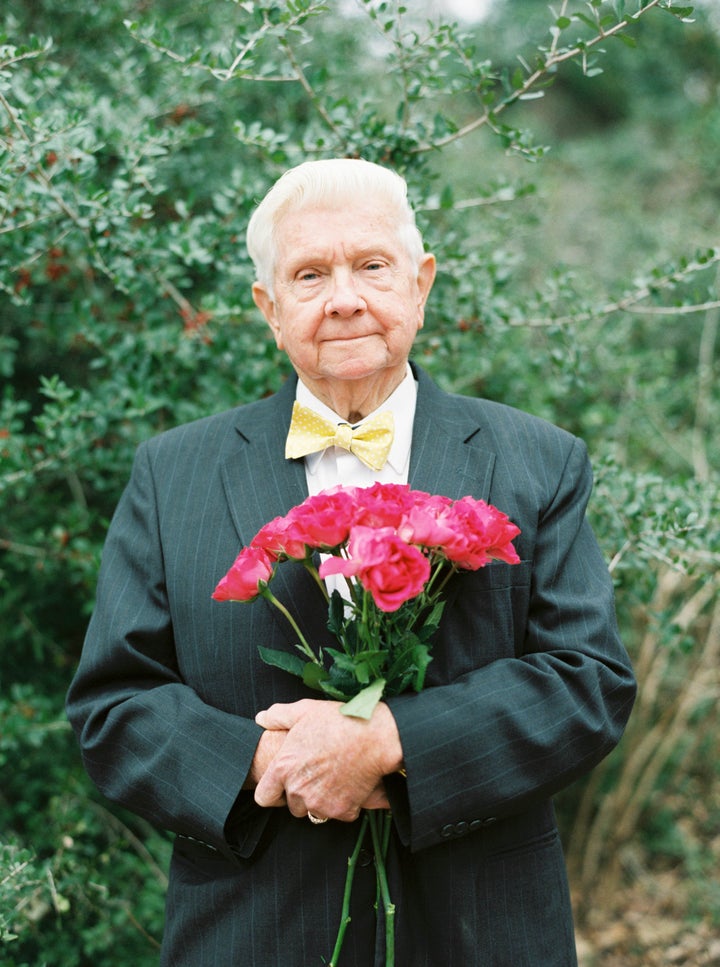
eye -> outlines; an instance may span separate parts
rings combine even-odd
[[[297,282],[304,283],[312,283],[316,281],[320,278],[320,272],[312,268],[306,268],[308,269],[303,269],[296,274],[295,279]]]

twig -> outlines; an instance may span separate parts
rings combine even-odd
[[[29,545],[18,543],[4,538],[0,538],[0,550],[2,550],[26,556],[41,558],[45,557],[47,552],[44,549]]]
[[[508,107],[529,93],[534,86],[555,67],[582,54],[584,59],[588,51],[607,39],[620,32],[630,25],[630,20],[636,21],[659,3],[661,0],[651,0],[644,7],[640,8],[634,16],[621,21],[608,30],[604,30],[598,25],[598,35],[583,44],[557,52],[557,36],[554,37],[548,56],[538,68],[526,77],[522,84],[511,96],[491,107],[487,107],[481,115],[449,135],[436,141],[418,146],[414,153],[421,153],[442,148],[465,137],[476,130],[486,125],[493,127],[494,119]]]
[[[257,43],[260,38],[270,29],[271,23],[266,20],[260,29],[256,31],[240,50],[230,66],[224,71],[213,72],[220,80],[227,81],[231,79],[240,64]]]
[[[119,905],[124,912],[130,922],[149,944],[158,950],[161,949],[161,943],[145,929],[135,916],[131,908],[129,903],[125,902]]]
[[[110,829],[117,835],[127,840],[131,847],[139,857],[143,859],[154,874],[159,883],[165,888],[168,883],[168,876],[160,866],[142,841],[129,827],[102,805],[92,800],[86,800],[85,805],[96,812]]]
[[[696,477],[703,481],[709,480],[711,473],[706,444],[710,429],[711,403],[714,384],[713,364],[720,317],[720,301],[708,306],[708,311],[704,321],[700,341],[697,372],[697,389],[695,409],[695,419],[692,434],[692,447],[693,465]]]
[[[0,235],[6,234],[32,227],[41,222],[53,219],[57,217],[57,213],[49,213],[44,215],[39,215],[21,222],[11,224],[5,227],[0,227]]]
[[[193,62],[189,56],[180,54],[155,40],[143,37],[133,28],[132,21],[125,20],[125,25],[137,42],[148,48],[164,55],[184,66],[206,71],[219,80],[225,83],[233,79],[238,69],[247,56],[256,47],[259,40],[275,26],[271,21],[266,19],[260,28],[254,31],[249,37],[233,60],[228,68],[219,68],[200,62]],[[293,82],[296,78],[279,75],[258,75],[243,73],[241,78],[246,81],[273,82]],[[287,30],[298,25],[315,9],[322,9],[317,7],[302,11],[291,18],[285,26]]]
[[[647,306],[637,306],[633,307],[632,311],[637,313],[655,315],[685,315],[703,312],[720,308],[720,300],[716,300],[697,304],[678,306],[659,306],[655,307]]]
[[[704,261],[694,261],[678,271],[668,273],[649,284],[642,285],[635,291],[616,301],[608,303],[593,310],[571,315],[540,319],[509,320],[509,325],[514,326],[543,327],[582,323],[608,316],[618,312],[638,312],[674,315],[690,314],[720,307],[720,300],[689,306],[667,307],[642,307],[638,304],[656,292],[673,287],[693,274],[707,269],[720,263],[720,247]]]
[[[45,40],[43,48],[39,49],[25,51],[18,55],[14,55],[0,63],[0,71],[12,66],[22,61],[35,58],[48,52],[52,46],[52,40]]]
[[[279,42],[279,46],[283,49],[296,75],[296,79],[300,84],[307,95],[314,108],[328,127],[334,134],[339,135],[338,128],[326,110],[322,102],[309,82],[288,41],[283,37]]]
[[[3,886],[9,882],[12,878],[17,876],[26,868],[30,865],[31,860],[27,860],[15,866],[11,867],[9,873],[0,880],[0,886]]]

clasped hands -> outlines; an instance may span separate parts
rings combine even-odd
[[[403,762],[402,749],[396,724],[388,705],[380,702],[369,720],[342,715],[339,701],[304,699],[294,703],[276,704],[258,714],[254,720],[265,730],[259,742],[246,785],[255,786],[254,800],[263,807],[286,806],[294,816],[303,817],[310,813],[347,822],[355,821],[362,809],[389,808],[382,777],[401,768]]]

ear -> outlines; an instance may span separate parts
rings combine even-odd
[[[436,271],[436,261],[434,255],[426,252],[420,264],[417,277],[419,320],[418,328],[422,328],[424,321],[424,307],[435,279]]]
[[[273,334],[278,349],[283,350],[281,329],[278,321],[275,302],[265,286],[259,282],[255,282],[252,287],[252,295],[255,303],[267,322]]]
[[[418,273],[417,282],[422,301],[420,305],[424,306],[433,285],[436,273],[436,263],[435,256],[430,253],[426,253],[421,261]]]

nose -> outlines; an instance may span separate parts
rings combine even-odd
[[[348,318],[365,311],[367,307],[366,302],[358,290],[357,283],[351,272],[338,273],[333,276],[329,296],[325,305],[326,316]]]

